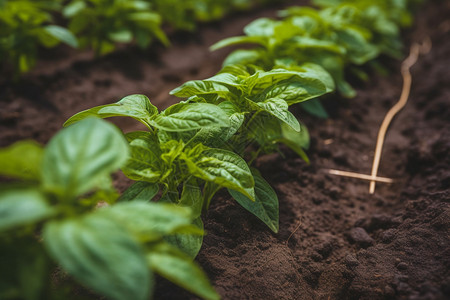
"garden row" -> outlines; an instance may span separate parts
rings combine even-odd
[[[135,42],[140,48],[147,48],[155,39],[167,46],[170,42],[162,28],[163,24],[175,29],[194,31],[198,22],[208,22],[222,18],[231,11],[249,9],[256,5],[261,5],[271,0],[238,0],[232,1],[192,0],[187,1],[173,0],[134,0],[130,1],[118,0],[75,0],[71,1],[55,0],[1,0],[0,5],[0,67],[4,68],[8,65],[17,74],[27,72],[35,65],[40,47],[52,48],[62,42],[74,48],[92,48],[98,56],[113,51],[118,43],[130,43]]]
[[[214,45],[213,49],[236,44],[254,44],[254,48],[236,50],[226,59],[222,70],[210,79],[189,81],[170,93],[185,99],[161,112],[144,95],[130,95],[116,103],[92,108],[76,114],[64,124],[68,127],[55,136],[44,149],[32,142],[20,142],[0,151],[3,176],[24,180],[19,183],[12,183],[2,190],[0,206],[1,223],[2,257],[8,257],[9,268],[2,268],[0,294],[4,298],[54,298],[59,291],[49,279],[56,263],[82,284],[111,299],[146,299],[153,289],[153,274],[157,273],[205,299],[215,299],[219,297],[197,265],[191,261],[201,248],[203,231],[202,215],[208,208],[215,193],[225,187],[234,199],[268,226],[273,232],[278,232],[278,201],[276,193],[252,165],[257,156],[277,151],[280,144],[284,144],[305,159],[309,141],[308,131],[287,108],[299,102],[308,112],[325,117],[325,112],[317,98],[337,89],[343,96],[354,96],[353,88],[345,81],[344,71],[350,71],[363,79],[369,77],[359,66],[367,64],[380,68],[373,60],[380,55],[401,56],[400,27],[411,23],[411,2],[391,1],[316,1],[321,8],[293,7],[281,12],[282,20],[258,19],[245,28],[245,36],[229,38]],[[124,136],[117,128],[99,119],[116,116],[130,117],[144,124],[148,130],[128,133]],[[135,183],[119,197],[112,186],[110,174],[119,168]]]

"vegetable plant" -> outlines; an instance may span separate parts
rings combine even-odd
[[[373,60],[381,54],[398,56],[401,45],[399,38],[399,25],[405,25],[406,21],[398,23],[394,16],[407,15],[407,11],[400,9],[392,11],[394,4],[385,6],[376,4],[371,1],[333,1],[316,1],[325,7],[319,10],[307,7],[291,7],[280,13],[282,20],[275,20],[267,18],[258,19],[248,25],[244,28],[245,36],[232,37],[220,41],[211,47],[213,50],[228,46],[242,44],[252,44],[257,47],[250,49],[238,49],[231,53],[225,61],[224,65],[240,64],[249,65],[256,65],[267,70],[282,66],[286,68],[291,68],[309,62],[319,64],[332,75],[338,91],[344,96],[353,97],[355,92],[345,79],[344,72],[346,66],[359,66]],[[362,70],[352,67],[356,74],[364,78],[368,76]],[[340,5],[333,5],[337,2],[346,2]],[[386,0],[381,2],[394,3]]]
[[[39,47],[51,48],[62,42],[73,47],[77,47],[77,41],[74,35],[64,27],[52,24],[52,19],[51,12],[57,10],[61,5],[56,1],[0,0],[0,64],[5,66],[10,65],[16,74],[16,78],[20,74],[28,71],[35,65],[37,56],[39,51]]]
[[[90,118],[61,131],[51,140],[46,148],[29,141],[20,142],[0,151],[1,175],[13,179],[22,180],[0,188],[0,238],[1,244],[0,299],[59,299],[71,291],[50,279],[57,265],[84,286],[109,299],[148,299],[152,293],[154,282],[154,273],[161,275],[205,299],[219,299],[203,273],[190,257],[177,247],[175,241],[181,241],[184,235],[201,236],[204,231],[192,224],[193,218],[191,209],[164,203],[151,203],[143,201],[135,194],[128,193],[117,202],[117,194],[112,187],[110,174],[129,160],[130,149],[127,142],[120,131],[112,125],[101,120]]]
[[[201,212],[209,207],[212,197],[220,188],[227,188],[230,193],[241,205],[263,221],[274,231],[278,232],[278,200],[274,191],[256,169],[250,168],[244,158],[248,158],[250,164],[259,154],[276,150],[277,143],[283,143],[307,159],[303,149],[308,146],[309,138],[306,130],[302,130],[299,122],[288,110],[289,105],[320,96],[332,90],[332,81],[324,70],[314,65],[306,65],[296,71],[280,69],[266,71],[232,66],[224,68],[217,76],[201,81],[189,81],[171,93],[188,99],[159,112],[144,95],[131,95],[114,104],[99,106],[80,112],[69,119],[64,125],[69,125],[91,116],[103,118],[118,116],[132,117],[147,126],[148,131],[131,132],[126,135],[131,149],[131,159],[122,169],[126,176],[138,182],[125,193],[146,195],[147,201],[151,199],[162,189],[160,201],[191,207],[197,219],[195,223],[201,225]],[[201,246],[201,239],[191,238],[185,251],[195,256]]]
[[[79,37],[81,47],[92,47],[97,55],[105,54],[114,50],[116,43],[131,43],[134,39],[139,47],[143,48],[148,47],[154,37],[167,46],[169,43],[167,37],[160,27],[161,23],[161,16],[151,9],[150,3],[140,0],[72,0],[68,5],[64,7],[63,13],[65,17],[69,19],[69,29]]]

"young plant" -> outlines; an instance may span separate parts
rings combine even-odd
[[[56,1],[10,1],[0,0],[0,64],[5,66],[9,65],[12,67],[16,77],[19,75],[28,71],[35,65],[38,52],[40,46],[48,48],[54,47],[61,42],[65,43],[73,47],[77,47],[77,41],[73,34],[63,27],[52,24],[51,12],[59,9],[59,3]]]
[[[210,285],[206,277],[192,259],[172,243],[170,239],[184,234],[201,236],[204,232],[192,223],[193,217],[190,209],[162,203],[152,203],[137,201],[114,203],[118,196],[111,185],[110,174],[129,160],[129,148],[126,140],[117,128],[101,120],[91,118],[69,127],[56,135],[45,149],[32,142],[20,142],[0,151],[1,175],[22,180],[18,183],[12,183],[0,189],[0,233],[2,265],[0,273],[0,299],[59,299],[67,297],[64,293],[71,292],[51,279],[57,265],[84,286],[109,299],[148,299],[152,293],[155,272],[205,299],[219,299],[218,295]],[[99,200],[110,204],[99,207]]]
[[[372,1],[316,0],[325,8],[318,10],[307,7],[291,7],[281,12],[282,20],[274,20],[266,18],[257,19],[244,28],[245,36],[232,37],[220,41],[210,48],[213,50],[232,45],[245,44],[253,44],[257,46],[252,49],[238,49],[231,53],[225,61],[224,65],[242,64],[247,65],[256,65],[267,70],[278,67],[294,68],[304,63],[312,62],[320,65],[332,75],[337,89],[343,96],[353,97],[356,91],[346,82],[344,74],[345,68],[350,66],[357,76],[367,80],[368,75],[356,67],[371,61],[381,54],[396,56],[400,54],[401,45],[399,37],[399,27],[408,23],[409,12],[404,6],[392,1],[386,0],[379,4]]]
[[[160,27],[161,23],[161,17],[151,9],[150,3],[140,0],[124,1],[126,0],[72,0],[68,5],[64,7],[63,13],[65,17],[69,19],[69,29],[79,37],[81,47],[92,47],[97,55],[105,54],[114,50],[116,43],[130,43],[134,39],[139,47],[144,48],[148,47],[154,37],[167,46],[169,41]]]
[[[307,147],[309,138],[305,130],[301,131],[299,122],[288,110],[288,105],[310,99],[329,92],[332,88],[332,84],[325,71],[312,64],[296,71],[289,71],[281,69],[265,72],[260,70],[249,72],[245,69],[238,67],[226,67],[221,74],[202,81],[191,81],[176,89],[171,93],[181,97],[189,97],[187,101],[175,104],[159,114],[156,107],[151,104],[148,98],[142,95],[131,95],[114,104],[105,105],[92,108],[79,113],[70,118],[64,125],[69,125],[91,116],[103,117],[126,116],[134,118],[147,126],[148,131],[127,133],[127,137],[131,148],[131,158],[126,166],[121,169],[129,178],[138,181],[126,194],[145,196],[147,201],[151,199],[162,189],[161,201],[167,201],[192,208],[197,219],[195,224],[201,224],[200,213],[209,207],[213,195],[221,188],[225,187],[240,204],[263,221],[274,231],[278,232],[278,200],[273,190],[257,171],[250,169],[244,159],[247,148],[256,142],[257,149],[253,154],[252,161],[260,152],[276,150],[276,143],[283,142],[306,159],[303,149]],[[201,247],[201,239],[191,239],[187,252],[195,255]]]
[[[220,188],[225,187],[239,192],[247,196],[252,201],[255,197],[253,176],[246,162],[238,155],[231,151],[206,146],[192,138],[196,132],[211,128],[226,130],[229,125],[229,119],[226,113],[218,106],[206,103],[193,103],[183,102],[173,105],[159,114],[156,107],[151,104],[148,98],[142,95],[132,95],[126,97],[115,104],[110,104],[92,108],[74,115],[64,124],[66,126],[91,116],[103,118],[117,116],[126,116],[134,118],[147,126],[149,130],[127,133],[131,151],[131,158],[121,170],[131,179],[142,182],[132,187],[133,192],[126,192],[127,195],[141,194],[144,189],[149,202],[161,188],[162,192],[161,201],[175,203],[182,206],[192,207],[194,216],[199,217],[202,210],[208,208],[212,197]],[[202,240],[196,240],[195,251],[186,248],[186,252],[196,254],[200,248]],[[201,225],[201,220],[197,219],[196,223]]]

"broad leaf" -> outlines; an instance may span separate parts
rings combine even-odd
[[[189,291],[204,299],[213,300],[220,299],[220,297],[210,284],[208,278],[196,263],[194,263],[190,257],[166,243],[160,243],[148,249],[147,254],[147,261],[153,271]]]
[[[147,266],[143,250],[122,226],[114,219],[109,219],[97,213],[93,213],[85,217],[60,221],[54,221],[45,225],[43,236],[44,243],[50,254],[63,269],[84,285],[105,296],[110,299],[117,300],[128,299],[145,300],[149,298],[153,287],[153,276]]]
[[[56,212],[47,202],[43,194],[36,190],[26,189],[21,190],[8,190],[0,193],[0,231],[11,229],[17,227],[35,223],[51,216]]]
[[[221,127],[213,127],[203,128],[199,130],[193,138],[193,142],[199,142],[205,145],[210,147],[219,148],[233,136],[241,127],[245,119],[245,115],[230,101],[222,101],[218,106],[228,115],[230,126],[225,128]]]
[[[119,203],[100,211],[101,214],[123,225],[134,235],[141,240],[146,242],[160,239],[164,236],[179,233],[187,233],[199,235],[203,235],[203,230],[191,224],[192,220],[191,210],[186,207],[180,207],[173,204],[165,203],[159,203],[135,201],[136,202]]]
[[[205,151],[204,151],[200,157],[196,159],[185,158],[187,164],[191,173],[195,176],[204,180],[212,182],[220,186],[236,190],[246,195],[253,200],[254,195],[252,191],[254,184],[253,177],[247,164],[241,157],[234,153],[226,150],[218,149],[210,149]]]
[[[194,81],[189,81],[171,91],[170,94],[179,97],[189,97],[197,95],[209,95],[209,94],[222,96],[222,97],[226,98],[230,97],[231,93],[227,87],[221,84],[210,81],[204,80],[192,80]]]
[[[42,171],[42,179],[44,187],[48,190],[63,196],[70,197],[78,196],[100,185],[109,175],[112,172],[119,168],[126,160],[128,156],[128,144],[120,131],[112,125],[104,121],[97,119],[88,119],[81,122],[59,132],[49,143],[44,153]]]
[[[203,241],[203,235],[185,234],[177,234],[173,235],[167,236],[164,239],[172,245],[175,246],[186,254],[193,259],[197,256],[201,248]],[[200,217],[199,217],[193,221],[193,224],[199,228],[199,229],[203,230],[203,223]]]
[[[216,105],[204,103],[180,103],[170,107],[158,116],[154,118],[152,125],[160,129],[168,131],[187,131],[199,129],[210,126],[226,127],[230,125],[226,114]]]
[[[158,194],[159,188],[158,183],[152,183],[141,181],[136,182],[126,190],[121,196],[119,200],[123,202],[130,201],[148,201],[152,200],[154,196]]]
[[[228,189],[229,192],[234,199],[241,205],[246,209],[257,217],[267,225],[273,232],[277,233],[279,229],[279,208],[278,199],[276,194],[272,188],[257,172],[253,172],[254,179],[255,183],[255,200],[253,201],[244,195],[236,191]]]
[[[125,97],[116,103],[99,106],[80,112],[68,119],[64,124],[64,127],[84,119],[93,116],[101,118],[106,118],[118,116],[131,117],[143,123],[148,126],[152,117],[158,113],[157,109],[150,101],[147,97],[143,95],[136,94]]]

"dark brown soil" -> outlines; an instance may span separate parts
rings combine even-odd
[[[311,131],[312,143],[309,153],[311,164],[307,164],[286,149],[284,158],[277,154],[263,157],[256,162],[265,178],[274,186],[280,200],[280,232],[274,235],[258,220],[239,206],[224,192],[215,198],[205,220],[207,234],[198,260],[224,299],[450,299],[450,154],[450,2],[436,0],[428,2],[418,14],[416,26],[405,34],[405,44],[431,37],[434,46],[429,54],[420,58],[412,70],[413,84],[409,103],[391,125],[384,148],[379,175],[396,179],[393,185],[378,184],[375,195],[368,194],[368,182],[326,174],[329,168],[369,173],[378,129],[386,112],[398,99],[401,90],[400,61],[386,61],[391,75],[384,77],[373,74],[369,83],[357,83],[358,97],[347,101],[336,97],[326,99],[325,103],[331,114],[330,120],[320,120],[295,111]],[[34,72],[17,84],[3,82],[0,86],[0,145],[4,146],[20,139],[32,138],[44,143],[59,129],[66,118],[83,109],[116,101],[127,94],[140,93],[147,94],[158,107],[163,108],[178,100],[167,96],[170,90],[187,80],[208,77],[218,71],[226,51],[210,53],[206,47],[224,37],[239,34],[243,26],[256,17],[274,16],[275,11],[271,9],[234,17],[201,29],[199,36],[179,35],[170,49],[155,49],[146,53],[130,48],[98,60],[91,60],[88,52],[69,58],[59,55],[42,62]],[[194,299],[196,298],[161,279],[155,295],[155,299]],[[135,122],[122,119],[116,122],[126,131],[136,130]],[[122,189],[128,182],[123,179],[117,182]]]

